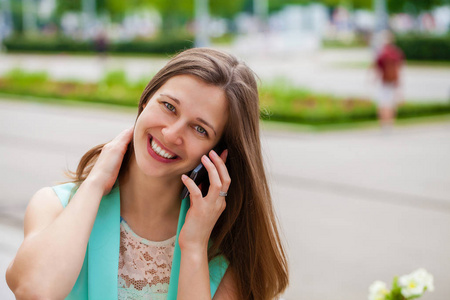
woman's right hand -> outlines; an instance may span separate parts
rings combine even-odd
[[[127,150],[128,145],[132,139],[134,130],[134,126],[121,132],[118,136],[108,143],[104,145],[100,154],[93,168],[89,174],[86,180],[92,180],[101,186],[104,195],[108,194],[111,190],[116,180],[121,167],[124,156]]]

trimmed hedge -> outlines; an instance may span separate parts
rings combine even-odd
[[[450,35],[440,36],[407,35],[396,37],[396,45],[404,52],[406,59],[411,60],[443,61],[450,61]]]
[[[261,114],[261,119],[268,120],[315,125],[358,122],[373,120],[377,120],[377,108],[375,104],[371,99],[352,97],[347,98],[315,93],[307,90],[294,87],[282,81],[263,86],[260,90]],[[450,103],[404,103],[398,107],[397,118],[401,119],[435,115],[450,114]]]
[[[346,123],[377,120],[377,110],[375,104],[368,99],[358,98],[340,98],[315,93],[294,87],[282,81],[278,81],[269,85],[264,85],[260,89],[261,119],[313,125]],[[10,94],[48,98],[65,99],[137,107],[141,94],[150,78],[136,82],[129,82],[124,71],[119,70],[108,73],[99,83],[86,83],[71,81],[52,81],[45,72],[35,73],[26,73],[19,69],[14,69],[0,79],[0,92]],[[408,118],[446,114],[450,114],[450,103],[405,103],[398,108],[398,118]]]
[[[8,52],[59,52],[82,53],[96,53],[95,41],[77,41],[62,37],[58,38],[25,38],[18,36],[12,36],[4,40],[3,43]],[[144,40],[115,43],[111,43],[107,45],[107,53],[122,53],[165,54],[173,54],[192,47],[194,46],[193,38],[189,37],[183,38],[178,38],[173,37],[169,38],[163,38],[145,41]]]

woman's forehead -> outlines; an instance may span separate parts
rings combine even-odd
[[[171,78],[154,93],[158,96],[163,95],[171,98],[177,102],[182,103],[198,104],[198,103],[214,105],[218,103],[223,103],[223,105],[227,105],[226,95],[224,91],[221,87],[206,83],[201,79],[195,76],[189,75],[179,75]]]

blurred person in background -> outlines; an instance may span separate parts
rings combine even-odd
[[[107,58],[106,57],[108,45],[108,39],[105,29],[104,31],[103,29],[99,31],[95,37],[94,42],[95,49],[101,59]]]
[[[376,100],[378,108],[378,117],[382,128],[387,129],[392,127],[394,123],[396,115],[397,105],[404,100],[402,98],[400,75],[404,57],[402,51],[394,45],[394,35],[389,31],[383,31],[381,41],[382,44],[380,49],[376,55],[374,65],[378,86],[376,94]]]
[[[7,283],[18,299],[212,299],[273,299],[286,289],[288,282],[287,260],[280,239],[270,193],[264,170],[259,133],[259,103],[257,85],[254,74],[246,65],[230,55],[215,50],[198,48],[184,51],[175,57],[152,78],[140,98],[137,118],[133,127],[122,132],[111,142],[94,147],[83,156],[69,183],[41,189],[32,198],[26,211],[24,223],[25,239],[6,273]],[[201,162],[206,170],[209,181],[203,181],[199,187],[187,174]],[[185,186],[190,193],[190,197],[179,196]],[[222,145],[222,150],[213,151],[217,145]]]

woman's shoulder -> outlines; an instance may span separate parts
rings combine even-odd
[[[52,187],[44,187],[35,192],[30,201],[28,205],[28,206],[32,205],[30,206],[36,205],[43,206],[43,204],[48,204],[53,205],[56,203],[60,202],[58,193],[56,192],[54,188],[58,186],[54,186]]]
[[[24,230],[25,238],[29,235],[40,231],[44,228],[62,212],[63,206],[57,195],[51,187],[45,187],[38,190],[32,197],[28,205],[25,213],[24,222]]]

